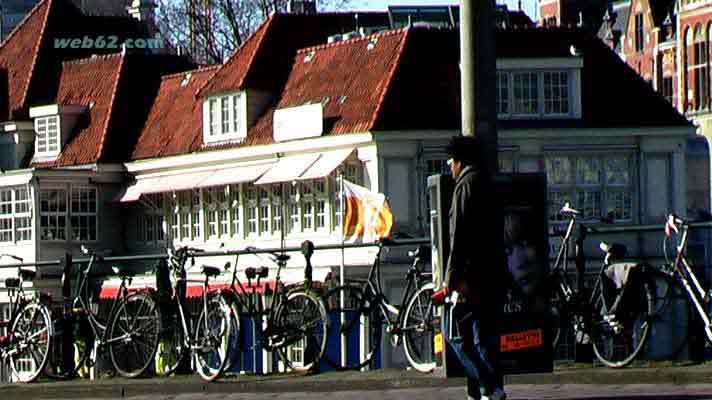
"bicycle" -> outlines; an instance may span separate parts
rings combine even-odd
[[[58,317],[53,320],[55,329],[52,336],[53,350],[46,372],[50,378],[65,379],[76,377],[83,370],[93,367],[102,352],[108,351],[111,362],[116,372],[123,377],[132,378],[142,375],[152,362],[158,343],[158,334],[160,330],[160,317],[157,305],[148,291],[130,291],[128,287],[135,274],[127,269],[115,266],[111,269],[119,276],[121,282],[106,320],[102,320],[93,308],[94,301],[89,283],[90,273],[97,262],[103,261],[103,257],[92,251],[86,266],[79,269],[79,281],[74,295],[64,297]],[[62,282],[69,283],[71,266],[63,272]],[[89,250],[82,246],[83,254],[90,254]],[[64,293],[71,294],[71,289],[67,288]]]
[[[276,352],[284,363],[286,368],[298,372],[304,372],[316,368],[326,348],[326,335],[328,331],[329,323],[324,305],[320,298],[313,294],[311,274],[311,256],[313,252],[313,244],[306,240],[302,245],[302,252],[306,258],[305,283],[288,289],[281,280],[281,273],[290,258],[288,254],[271,252],[271,261],[277,265],[273,288],[269,288],[269,284],[264,284],[265,293],[269,292],[271,299],[265,304],[257,290],[260,286],[261,281],[269,276],[269,269],[265,267],[256,268],[248,267],[244,271],[248,283],[246,288],[238,278],[237,255],[228,292],[233,316],[232,320],[239,325],[240,315],[251,318],[254,326],[263,326],[262,332],[252,348],[253,354],[260,345],[267,351]],[[248,246],[246,250],[254,253],[257,249]],[[231,343],[238,342],[234,337]],[[226,269],[231,268],[228,262]]]
[[[566,203],[559,214],[569,219],[554,266],[550,272],[552,289],[551,312],[552,342],[555,349],[565,327],[564,321],[570,321],[578,343],[584,344],[591,343],[596,357],[605,365],[615,368],[627,366],[642,350],[647,340],[652,321],[654,298],[654,291],[648,276],[646,264],[611,263],[611,259],[619,259],[625,257],[626,249],[624,245],[601,242],[600,247],[605,254],[603,262],[592,287],[587,289],[584,284],[585,261],[582,250],[587,233],[596,230],[577,221],[580,212],[573,209]],[[578,234],[576,240],[576,262],[578,281],[576,289],[570,284],[568,276],[568,256],[571,237],[578,226]]]
[[[162,344],[159,357],[163,361],[161,370],[157,372],[163,375],[174,374],[186,357],[190,354],[199,375],[207,381],[213,381],[221,376],[228,364],[229,351],[230,313],[229,304],[220,291],[210,290],[209,283],[210,279],[219,276],[221,272],[219,268],[203,265],[201,272],[205,277],[201,279],[188,279],[185,265],[190,257],[192,266],[195,266],[195,254],[204,252],[203,250],[187,247],[181,247],[174,252],[168,248],[168,264],[173,273],[174,281],[171,295],[159,302],[163,321],[166,321],[161,337]],[[186,305],[186,286],[190,283],[200,283],[202,288],[200,299],[201,306],[197,322],[193,322]]]
[[[384,248],[395,243],[387,239],[377,242],[378,250],[366,280],[353,280],[345,285],[336,287],[328,291],[324,298],[330,312],[336,312],[341,321],[338,337],[342,339],[357,336],[362,332],[367,332],[368,336],[366,342],[367,352],[359,357],[349,357],[348,351],[339,357],[326,353],[325,360],[337,370],[357,369],[362,368],[371,363],[374,354],[381,341],[381,331],[384,324],[391,335],[393,345],[398,346],[402,337],[406,357],[410,365],[415,369],[422,372],[432,371],[436,365],[434,345],[434,338],[437,325],[436,307],[432,304],[431,296],[434,291],[434,284],[431,279],[432,273],[425,272],[418,268],[420,261],[429,259],[430,250],[423,245],[408,254],[414,260],[406,274],[407,285],[399,305],[392,305],[383,291],[380,264],[381,254]]]
[[[0,338],[0,358],[10,366],[12,375],[17,381],[28,383],[37,379],[45,367],[51,350],[51,343],[50,339],[53,333],[50,311],[46,303],[46,296],[40,293],[39,298],[31,299],[24,294],[24,282],[33,280],[36,275],[35,271],[19,267],[17,278],[6,278],[5,283],[10,301],[9,318],[0,322],[0,327],[9,329],[8,333]],[[8,256],[22,263],[22,259],[16,256],[4,254],[1,256]]]
[[[666,276],[679,283],[685,291],[688,300],[696,311],[704,324],[704,329],[707,340],[712,344],[712,329],[710,316],[706,311],[704,305],[712,303],[711,292],[704,290],[698,278],[695,274],[692,265],[687,258],[687,252],[689,236],[689,222],[673,214],[669,214],[665,224],[665,235],[663,246],[666,264],[657,269]],[[684,308],[686,315],[676,315],[676,317],[682,319],[685,329],[689,329],[688,324],[692,319],[690,315],[689,302]],[[670,243],[677,253],[672,262],[669,255]],[[687,341],[687,337],[679,347],[682,348]],[[669,285],[668,290],[672,289]]]

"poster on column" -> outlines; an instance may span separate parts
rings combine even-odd
[[[547,284],[549,272],[548,216],[546,198],[547,190],[545,174],[502,174],[495,177],[493,197],[500,200],[496,211],[502,237],[504,271],[500,293],[501,299],[497,312],[497,323],[499,338],[500,361],[505,374],[548,372],[553,371],[553,358],[552,337],[555,330],[551,329],[550,302],[551,289]]]

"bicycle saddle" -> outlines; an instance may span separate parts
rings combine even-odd
[[[212,277],[219,276],[221,272],[219,268],[205,265],[203,265],[202,268],[202,273],[206,275],[208,277]]]
[[[422,261],[429,261],[431,257],[431,251],[430,247],[423,245],[422,245],[415,249],[416,250],[410,251],[408,253],[409,257],[414,258],[418,257]]]
[[[277,263],[286,263],[290,258],[290,256],[286,254],[280,254],[273,256],[276,258],[274,258]],[[262,267],[265,268],[267,267]]]
[[[622,244],[618,243],[609,244],[604,242],[600,242],[599,248],[604,252],[610,254],[611,257],[616,258],[621,258],[625,257],[627,250],[626,246]]]
[[[250,280],[255,278],[257,274],[256,273],[256,269],[252,267],[249,267],[245,269],[245,274],[248,280],[249,278]]]
[[[121,278],[131,278],[135,276],[135,272],[132,271],[124,267],[114,266],[112,268],[113,272]]]
[[[257,271],[257,276],[261,278],[265,278],[267,277],[269,272],[269,269],[270,268],[262,266],[264,267],[260,267]]]
[[[24,269],[19,269],[19,274],[22,278],[22,279],[26,281],[30,281],[35,278],[36,274],[36,272],[32,270]]]
[[[20,279],[18,278],[6,278],[5,283],[6,288],[18,288],[20,285]]]

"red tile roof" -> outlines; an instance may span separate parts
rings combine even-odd
[[[408,40],[409,30],[401,29],[336,43],[309,48],[299,51],[293,61],[292,68],[281,96],[275,107],[277,109],[298,106],[322,102],[325,123],[324,134],[335,135],[349,133],[370,131],[374,126]],[[268,113],[261,119],[250,133],[255,141],[262,143],[270,142],[272,135],[272,113]]]
[[[47,17],[52,4],[52,0],[43,0],[34,7],[17,26],[0,46],[0,69],[5,69],[7,82],[5,86],[8,94],[0,93],[6,100],[1,102],[4,106],[0,111],[0,120],[6,120],[13,117],[16,112],[24,107],[25,100],[38,52],[41,44]]]
[[[56,161],[34,165],[45,168],[94,163],[100,158],[112,118],[118,118],[112,115],[120,76],[125,57],[121,54],[110,56],[100,56],[87,59],[63,63],[59,83],[59,87],[55,103],[62,105],[72,105],[87,107],[88,111],[79,118],[68,142],[64,147]]]
[[[219,67],[210,67],[202,69],[166,76],[162,79],[158,93],[151,107],[145,124],[141,130],[138,140],[130,159],[138,159],[167,156],[187,153],[198,150],[202,144],[202,102],[198,97],[198,92],[215,74]],[[190,73],[190,80],[185,78]]]

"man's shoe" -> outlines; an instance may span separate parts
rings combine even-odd
[[[501,389],[495,389],[487,398],[487,400],[506,400],[507,397],[505,392]]]

